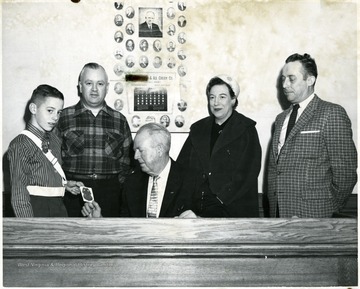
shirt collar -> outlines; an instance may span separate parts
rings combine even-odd
[[[169,174],[171,166],[171,162],[170,157],[165,167],[162,171],[158,176],[160,179],[165,179],[166,181]]]
[[[307,106],[311,101],[314,98],[315,94],[316,93],[312,93],[310,96],[301,102],[300,101],[299,106],[301,109],[305,109]]]
[[[31,132],[41,140],[43,140],[45,135],[45,132],[40,131],[39,129],[29,122],[26,127],[28,131],[29,130]]]
[[[80,100],[75,106],[74,118],[75,117],[79,115],[87,112],[88,110],[90,113],[90,110],[85,107],[82,103]],[[104,102],[104,106],[100,109],[99,114],[102,110],[103,111],[108,115],[111,115],[108,107],[105,101]]]

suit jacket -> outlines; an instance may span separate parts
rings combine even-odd
[[[352,192],[357,180],[356,170],[357,166],[357,153],[352,137],[351,123],[344,109],[338,105],[324,101],[315,95],[314,99],[310,102],[301,115],[290,133],[278,155],[278,145],[280,134],[286,115],[290,112],[291,108],[278,115],[275,121],[275,129],[269,158],[268,177],[268,196],[270,208],[270,216],[275,217],[278,203],[279,217],[329,217],[343,207],[347,199]]]
[[[208,189],[220,199],[223,203],[230,217],[256,217],[259,215],[258,198],[258,184],[257,179],[261,166],[261,149],[254,121],[235,111],[231,117],[218,138],[213,148],[212,154],[210,154],[210,143],[212,126],[215,118],[211,116],[203,119],[193,124],[188,137],[178,157],[177,161],[186,168],[191,168],[196,171],[195,175],[198,183],[203,184],[202,188]],[[196,213],[202,215],[197,209]],[[201,197],[198,194],[197,199]]]
[[[171,159],[171,166],[164,195],[159,217],[174,217],[179,215],[184,211],[191,208],[191,199],[192,189],[195,184],[191,180],[190,176],[183,170],[181,166]],[[120,217],[146,217],[147,206],[147,192],[149,179],[149,175],[141,171],[139,165],[127,178],[124,184]]]
[[[162,33],[158,25],[154,23],[152,23],[152,29],[150,30],[147,23],[146,22],[139,24],[139,37],[162,37]]]
[[[178,25],[181,27],[185,27],[187,22],[186,20],[182,21],[184,22],[178,21]]]

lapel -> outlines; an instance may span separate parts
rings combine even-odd
[[[129,207],[132,216],[146,217],[146,213],[147,190],[148,187],[149,177],[147,174],[146,174],[138,170],[137,174],[136,172],[132,181],[131,188],[132,188],[130,192],[128,192],[127,196]]]
[[[313,99],[308,105],[303,112],[295,124],[288,137],[287,141],[290,141],[294,136],[298,134],[303,127],[310,121],[314,114],[317,108],[319,102],[319,98],[315,95]],[[286,143],[285,141],[285,143],[284,146]]]
[[[277,159],[278,155],[278,145],[282,128],[284,121],[291,109],[291,107],[290,107],[287,109],[279,115],[276,121],[275,129],[274,134],[273,148],[273,152],[275,160]]]
[[[173,201],[181,187],[182,181],[182,175],[180,170],[176,163],[171,159],[171,166],[168,178],[161,207],[160,213],[160,217],[166,216],[166,213],[170,205]]]
[[[318,104],[320,100],[317,96],[316,93],[313,99],[308,105],[303,112],[295,124],[288,137],[284,144],[282,149],[286,146],[293,137],[297,135],[300,131],[312,118],[315,113],[318,106]],[[281,130],[285,119],[287,115],[291,111],[291,107],[289,107],[289,108],[279,115],[276,126],[275,127],[274,138],[273,147],[273,151],[275,159],[277,159],[278,153],[278,146]]]
[[[213,155],[223,147],[234,141],[236,139],[243,133],[246,128],[246,127],[243,123],[240,118],[240,114],[236,111],[234,110],[232,115],[229,121],[224,128],[223,132],[220,134],[214,146],[212,154]]]

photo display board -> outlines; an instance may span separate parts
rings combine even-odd
[[[141,4],[130,1],[116,1],[111,4],[113,7],[113,28],[114,32],[113,49],[113,70],[110,79],[110,93],[115,96],[113,107],[127,117],[132,132],[136,132],[141,125],[148,122],[155,122],[163,124],[172,132],[188,132],[189,126],[183,114],[187,109],[186,91],[187,75],[187,66],[188,56],[186,52],[187,40],[186,34],[187,22],[187,7],[185,1],[147,1]]]

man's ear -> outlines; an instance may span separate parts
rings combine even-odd
[[[156,150],[158,155],[161,157],[163,153],[163,146],[159,144],[158,146],[157,144]]]
[[[29,106],[29,110],[31,113],[32,114],[36,114],[37,108],[36,104],[34,103],[30,103]]]
[[[307,85],[309,86],[313,86],[315,82],[315,76],[308,76],[307,81]]]

